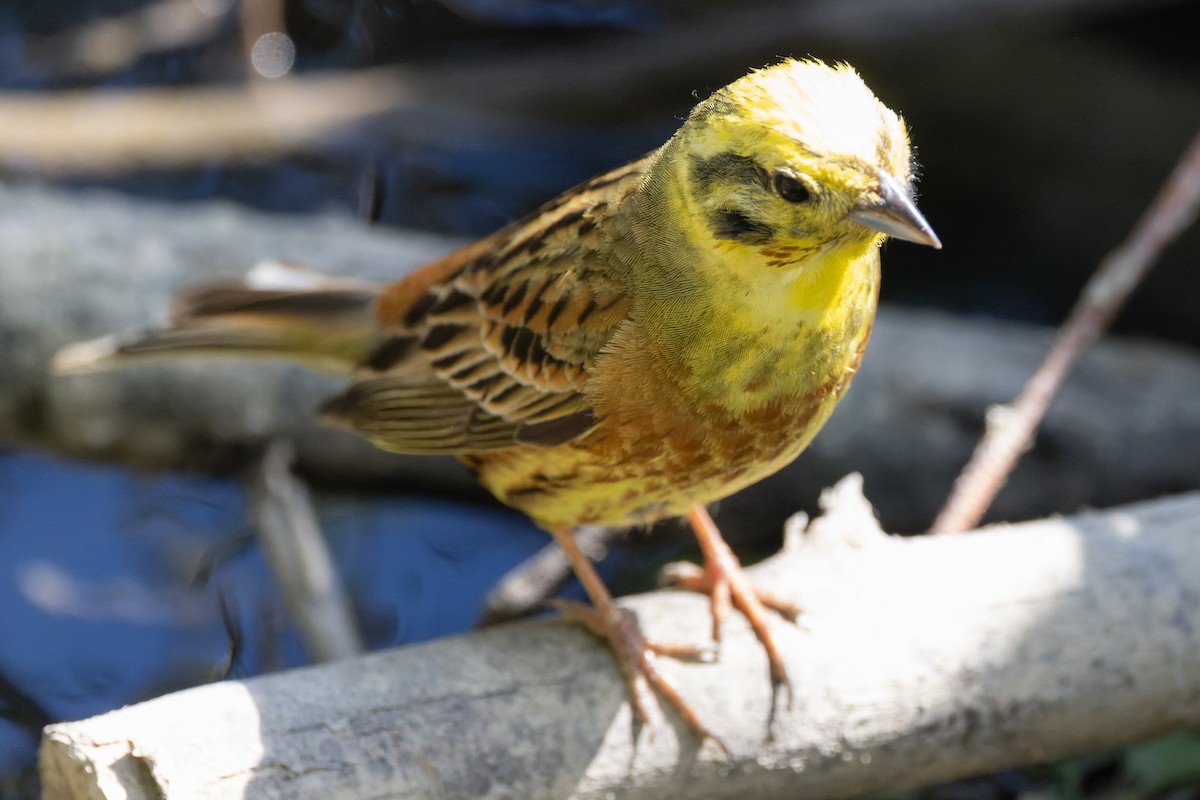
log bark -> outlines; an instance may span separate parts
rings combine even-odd
[[[350,434],[321,427],[313,419],[314,410],[341,385],[337,379],[274,363],[198,362],[141,366],[99,375],[54,377],[46,370],[53,353],[67,343],[154,324],[165,315],[171,293],[195,282],[239,275],[260,259],[289,258],[329,272],[391,279],[454,246],[447,238],[381,229],[334,217],[272,217],[225,204],[158,205],[104,193],[68,193],[0,185],[0,435],[0,439],[83,457],[124,461],[140,468],[236,469],[265,440],[277,436],[294,441],[300,470],[319,485],[376,486],[483,496],[454,460],[388,455]],[[775,530],[796,507],[812,508],[817,490],[852,470],[861,471],[889,529],[914,530],[928,525],[983,427],[986,407],[1013,398],[1052,340],[1050,329],[884,308],[856,384],[815,444],[791,468],[723,504],[721,523],[736,541],[740,531]],[[1197,487],[1196,458],[1200,443],[1200,356],[1160,343],[1109,340],[1086,359],[1051,409],[1039,439],[997,502],[995,516],[1011,519],[1123,502]]]
[[[441,797],[604,798],[844,798],[875,790],[916,786],[1107,747],[1200,723],[1200,494],[950,537],[897,538],[881,535],[855,479],[847,479],[827,497],[828,513],[807,528],[797,519],[785,551],[754,569],[762,584],[806,608],[799,626],[773,621],[795,681],[796,697],[790,709],[772,697],[764,655],[739,616],[730,623],[717,664],[668,663],[684,694],[733,750],[726,758],[712,742],[700,743],[673,718],[635,732],[621,679],[608,653],[578,627],[555,620],[517,623],[461,637],[244,681],[232,681],[191,689],[87,720],[47,727],[40,757],[46,800],[69,798]],[[649,634],[661,640],[703,642],[708,632],[707,602],[700,596],[661,592],[627,600]]]
[[[111,192],[70,192],[0,185],[0,434],[0,439],[81,457],[122,461],[141,469],[196,468],[230,472],[246,463],[248,454],[274,435],[294,441],[305,471],[336,482],[375,482],[419,488],[469,481],[452,460],[409,459],[384,454],[357,437],[320,427],[313,419],[315,408],[341,385],[339,380],[274,363],[207,362],[148,367],[76,379],[50,376],[47,368],[55,350],[72,341],[152,325],[166,316],[170,294],[190,284],[239,275],[257,260],[282,258],[304,262],[329,271],[381,279],[400,274],[456,245],[446,238],[412,232],[397,234],[333,216],[275,217],[223,203],[169,205],[128,199]]]

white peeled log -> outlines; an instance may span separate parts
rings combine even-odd
[[[790,709],[770,687],[764,655],[740,617],[730,620],[717,664],[669,662],[666,667],[707,724],[727,741],[731,754],[696,739],[672,716],[635,732],[623,683],[607,651],[579,627],[560,621],[525,622],[305,669],[190,689],[86,720],[47,727],[40,757],[46,800],[65,798],[540,798],[844,798],[875,790],[915,786],[1102,748],[1200,724],[1200,494],[947,537],[896,538],[881,534],[854,476],[825,495],[826,514],[808,526],[794,519],[785,550],[752,570],[759,582],[806,608],[799,625],[773,621],[796,688]],[[710,629],[706,599],[677,591],[625,599],[651,637],[667,642],[704,642]]]

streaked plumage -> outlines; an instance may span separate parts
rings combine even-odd
[[[351,373],[349,388],[326,407],[326,418],[360,431],[387,451],[459,454],[498,499],[524,511],[563,541],[572,525],[649,523],[717,500],[785,466],[808,445],[848,386],[866,347],[879,289],[879,248],[886,234],[940,247],[912,202],[910,153],[906,129],[847,66],[790,61],[745,76],[701,103],[663,148],[574,188],[506,228],[380,289],[314,280],[308,288],[206,287],[181,298],[171,328],[107,347],[68,351],[59,360],[66,369],[94,366],[114,356],[220,350],[281,354]],[[589,586],[606,636],[617,639],[615,610],[602,587]],[[754,594],[733,597],[770,644]],[[626,662],[627,668],[663,688],[662,676]],[[782,665],[772,662],[776,679],[787,680]]]

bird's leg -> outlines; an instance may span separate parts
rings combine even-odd
[[[550,531],[562,549],[592,602],[591,607],[581,603],[560,601],[554,603],[564,614],[582,623],[594,634],[609,641],[630,691],[635,715],[641,723],[649,723],[648,710],[652,703],[649,688],[653,688],[674,707],[688,725],[702,738],[710,738],[728,753],[726,745],[706,727],[672,681],[659,670],[658,655],[694,657],[701,653],[699,649],[662,646],[645,639],[633,614],[617,605],[588,558],[577,545],[571,528],[563,528]]]
[[[773,680],[784,687],[790,700],[791,683],[784,659],[769,629],[767,607],[792,620],[799,615],[800,609],[794,604],[755,586],[704,507],[697,505],[689,512],[689,519],[703,555],[704,563],[702,569],[690,564],[670,564],[665,573],[671,583],[682,588],[709,594],[711,599],[714,641],[720,643],[722,622],[731,605],[741,611],[766,651]]]

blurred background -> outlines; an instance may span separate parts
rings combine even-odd
[[[919,204],[945,243],[942,253],[892,243],[885,254],[884,303],[1051,326],[1060,323],[1098,260],[1125,235],[1200,125],[1200,3],[1160,0],[739,0],[62,0],[41,2],[0,2],[0,180],[8,243],[0,241],[0,290],[16,293],[30,267],[13,241],[29,232],[70,243],[74,231],[114,209],[153,210],[88,236],[136,251],[139,238],[219,212],[267,228],[270,219],[338,220],[436,234],[444,244],[486,234],[571,185],[662,144],[696,100],[754,68],[791,55],[851,62],[883,101],[906,116],[920,163]],[[48,721],[79,718],[226,675],[242,677],[308,662],[247,519],[246,479],[255,451],[242,440],[212,459],[195,455],[129,465],[105,447],[48,446],[44,355],[74,338],[138,325],[88,310],[104,286],[81,278],[42,295],[0,301],[0,455],[0,798],[36,797],[33,767],[38,731]],[[305,471],[364,641],[372,649],[469,630],[495,581],[547,543],[529,522],[472,491],[463,476],[440,466],[409,481],[362,480],[336,469]],[[1027,772],[991,776],[923,793],[938,798],[1200,797],[1200,746],[1185,736]],[[1189,360],[1200,342],[1200,235],[1193,228],[1160,262],[1114,327]],[[730,499],[720,517],[751,560],[774,549],[786,514],[813,507],[819,489],[857,464],[816,460],[765,501]],[[924,454],[909,486],[878,503],[885,527],[912,532],[927,526],[966,452],[961,448]],[[1000,516],[1063,512],[1200,486],[1200,460],[1193,449],[1167,478],[1114,488],[1091,484],[1077,495],[1025,502],[1015,493]],[[610,540],[602,569],[617,592],[646,589],[663,561],[691,556],[689,538],[675,525],[660,536]],[[41,317],[45,337],[11,321],[30,304],[56,310]],[[963,411],[964,442],[979,431],[982,406]]]

